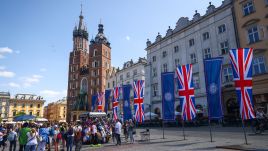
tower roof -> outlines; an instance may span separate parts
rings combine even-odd
[[[94,43],[103,44],[108,45],[106,46],[110,47],[110,44],[104,33],[104,25],[100,22],[98,26],[98,33],[95,37]]]
[[[84,18],[82,10],[82,3],[81,6],[81,10],[79,18],[79,23],[78,28],[76,25],[73,31],[73,37],[82,37],[88,40],[88,34],[87,29],[85,25],[83,18],[84,20]]]

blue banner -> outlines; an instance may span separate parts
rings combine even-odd
[[[105,90],[105,105],[104,110],[107,114],[109,105],[110,101],[110,98],[111,90]]]
[[[91,101],[92,105],[91,110],[93,113],[95,111],[95,107],[97,100],[97,95],[92,95],[92,103]]]
[[[174,72],[165,72],[167,73],[162,73],[161,77],[162,87],[162,106],[163,120],[174,120],[175,118],[175,111],[174,106],[175,106],[174,85]]]
[[[124,121],[131,119],[132,119],[132,114],[130,104],[130,95],[131,85],[124,85],[123,88],[123,115]]]
[[[221,81],[222,61],[223,57],[218,57],[220,58],[213,58],[204,60],[205,82],[206,81],[207,100],[208,104],[208,115],[209,119],[221,119],[223,116],[221,98]]]

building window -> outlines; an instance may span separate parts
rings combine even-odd
[[[115,87],[115,81],[113,81],[113,87]]]
[[[123,80],[123,75],[120,75],[120,80]]]
[[[110,88],[110,83],[108,81],[108,88]]]
[[[97,54],[97,49],[94,49],[93,56],[96,56]]]
[[[153,94],[151,95],[156,96],[157,96],[158,92],[158,84],[157,83],[152,85],[153,91],[152,92]]]
[[[156,77],[157,75],[157,69],[155,68],[152,69],[153,75],[153,77]]]
[[[256,75],[266,73],[266,69],[264,57],[262,56],[260,57],[258,57],[253,59],[253,71],[254,75]]]
[[[218,30],[219,34],[224,33],[226,31],[226,27],[224,23],[222,26],[221,24],[218,28]]]
[[[206,48],[208,49],[204,49],[204,59],[212,58],[211,57],[211,52],[210,48]]]
[[[190,55],[191,61],[192,64],[197,63],[197,59],[195,53],[193,53]]]
[[[223,69],[223,78],[224,82],[223,80],[224,83],[229,82],[231,82],[233,79],[233,72],[231,67],[227,67]]]
[[[164,64],[163,65],[163,72],[167,72],[168,71],[168,67],[166,63]]]
[[[40,108],[40,104],[38,104],[37,107]]]
[[[200,87],[200,83],[199,76],[193,76],[193,81],[194,87],[195,89],[199,89]]]
[[[82,48],[83,40],[84,39],[80,38],[79,43],[79,48]]]
[[[179,58],[175,59],[175,66],[176,68],[179,64],[179,59],[177,59]]]
[[[221,43],[220,42],[221,55],[223,55],[227,53],[228,53],[229,48],[229,44],[227,39],[226,41],[225,41]]]
[[[174,53],[177,53],[179,51],[179,47],[177,46],[175,46],[174,49]]]
[[[137,70],[136,68],[133,72],[134,77],[136,74],[137,76]]]
[[[249,15],[254,12],[254,8],[253,3],[254,2],[251,1],[247,2],[247,3],[243,5],[243,9],[244,15],[245,16]]]
[[[13,116],[16,116],[16,111],[13,111]]]
[[[23,109],[25,106],[25,104],[22,104]]]
[[[40,116],[40,111],[37,111],[36,116]]]
[[[194,45],[194,39],[190,39],[189,41],[189,45],[190,47]]]
[[[31,110],[30,112],[29,110],[29,115],[33,115]]]
[[[156,62],[156,56],[153,56],[152,58],[153,62]]]
[[[164,59],[167,55],[167,52],[165,51],[162,52],[162,56]]]
[[[203,32],[203,40],[205,40],[209,39],[210,35],[209,37],[209,32],[205,32],[204,34]]]
[[[248,32],[249,44],[257,42],[260,40],[259,37],[258,29],[257,26],[255,26],[253,27],[248,29]]]
[[[127,73],[126,77],[129,78],[130,76],[130,72],[127,72]]]
[[[14,103],[14,108],[18,106],[16,105],[18,104]]]

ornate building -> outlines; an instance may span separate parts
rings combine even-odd
[[[64,122],[66,121],[66,107],[67,103],[66,98],[64,98],[55,102],[49,103],[47,107],[45,108],[47,108],[47,112],[46,117],[49,121],[53,121]]]
[[[69,61],[68,87],[67,100],[67,121],[76,121],[81,113],[91,110],[91,97],[98,92],[105,92],[105,83],[106,74],[111,64],[111,49],[110,44],[104,33],[104,28],[103,24],[98,24],[98,33],[95,38],[90,41],[90,45],[88,42],[88,32],[84,22],[84,18],[81,11],[79,18],[79,25],[74,27],[73,34],[73,50],[70,54]]]
[[[7,120],[9,110],[10,94],[9,92],[0,92],[0,118],[3,120]]]

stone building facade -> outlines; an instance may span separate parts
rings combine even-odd
[[[147,59],[148,63],[145,69],[146,75],[146,82],[145,101],[152,105],[152,111],[161,116],[162,114],[161,72],[174,72],[178,65],[189,64],[193,64],[193,79],[195,90],[195,94],[196,108],[203,110],[206,115],[207,113],[207,101],[205,83],[203,59],[214,57],[223,57],[223,61],[222,86],[227,88],[233,86],[232,78],[232,72],[228,53],[230,48],[237,48],[237,46],[232,9],[232,0],[224,0],[221,5],[217,8],[212,4],[210,3],[205,14],[202,16],[196,11],[191,21],[186,17],[182,17],[177,21],[175,29],[168,28],[168,29],[164,37],[159,32],[154,42],[147,40]],[[176,99],[175,106],[177,111],[180,111],[180,106],[177,92],[175,95]],[[229,114],[226,108],[224,108],[224,113]],[[174,79],[177,79],[177,75],[175,75]],[[222,101],[226,102],[225,97]],[[177,83],[175,83],[176,87]]]
[[[10,93],[8,92],[0,92],[0,118],[3,120],[7,120],[8,116],[9,108],[10,97]]]
[[[238,47],[244,47],[242,48],[249,47],[254,48],[253,57],[253,97],[254,103],[256,107],[261,106],[265,108],[265,112],[268,113],[268,71],[267,67],[268,63],[268,0],[244,0],[242,1],[238,0],[234,0],[234,11],[235,23],[237,31],[237,35]]]
[[[47,107],[47,119],[50,121],[56,121],[60,122],[59,121],[63,122],[66,121],[67,106],[67,102],[65,98],[62,99],[55,102],[49,103]]]

